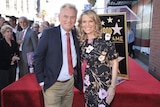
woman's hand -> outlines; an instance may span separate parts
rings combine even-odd
[[[112,101],[115,95],[115,87],[111,86],[108,88],[106,101],[110,106],[110,104]]]
[[[17,56],[13,56],[12,58],[12,62],[14,62],[18,60],[19,60],[21,59]]]

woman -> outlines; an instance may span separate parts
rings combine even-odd
[[[45,29],[49,28],[48,24],[42,23],[39,29],[40,34],[39,32],[38,37],[38,39],[40,39],[42,34]]]
[[[98,15],[92,10],[87,10],[82,13],[78,21],[78,33],[81,44],[82,55],[82,61],[85,60],[86,62],[86,67],[84,77],[84,88],[85,106],[88,107],[109,107],[109,106],[113,99],[115,94],[116,81],[118,69],[118,53],[116,52],[114,43],[109,39],[108,40],[108,35],[102,34],[102,27],[101,22]],[[112,62],[112,66],[111,64],[110,62]]]
[[[11,67],[14,63],[15,61],[19,60],[19,57],[16,55],[20,54],[17,52],[19,52],[18,45],[16,42],[17,41],[12,40],[12,27],[9,25],[3,25],[1,29],[1,32],[3,36],[4,37],[0,39],[0,50],[1,48],[0,56],[0,90],[2,89],[11,83],[11,79],[12,81],[14,77],[15,79],[15,75],[12,75],[16,73],[15,69],[11,69],[13,68]]]

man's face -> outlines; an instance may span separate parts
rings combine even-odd
[[[9,22],[12,27],[14,27],[15,22],[10,18],[9,17]]]
[[[20,18],[19,21],[19,23],[22,28],[22,29],[26,29],[28,26],[28,21],[26,19],[22,18]]]
[[[75,10],[67,7],[62,10],[61,11],[59,15],[59,19],[60,23],[64,30],[69,32],[74,26],[76,21],[77,14]]]
[[[5,21],[3,18],[0,18],[0,27],[2,27]]]

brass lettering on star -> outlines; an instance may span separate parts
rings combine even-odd
[[[123,36],[113,36],[112,39],[115,43],[124,43]]]
[[[103,32],[107,33],[112,34],[112,32],[113,32],[111,27],[103,27]]]

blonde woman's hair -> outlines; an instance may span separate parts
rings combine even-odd
[[[78,38],[79,38],[81,45],[84,41],[85,43],[86,38],[87,40],[87,36],[86,33],[83,31],[82,26],[82,16],[85,15],[89,16],[95,23],[96,25],[96,29],[94,33],[94,36],[97,37],[101,37],[102,35],[102,26],[101,21],[99,17],[95,11],[93,10],[87,10],[83,12],[80,16],[78,20],[78,30],[77,28],[78,34]]]
[[[11,29],[11,32],[13,28],[9,25],[3,25],[1,28],[1,29],[2,36],[7,29]]]

